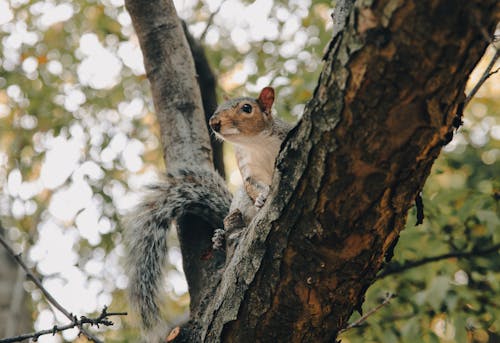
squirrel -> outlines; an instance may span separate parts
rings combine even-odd
[[[265,202],[268,196],[274,169],[275,161],[280,150],[281,144],[292,127],[292,125],[272,115],[271,109],[274,102],[275,94],[273,87],[265,87],[261,91],[257,99],[242,97],[229,100],[218,107],[209,121],[210,126],[218,138],[229,142],[234,145],[237,163],[244,185],[237,190],[232,200],[229,213],[224,219],[224,229],[215,231],[213,239],[215,249],[221,247],[225,241],[226,263],[230,260],[244,230]]]
[[[246,193],[254,203],[256,209],[260,209],[264,204],[269,193],[276,158],[280,150],[281,144],[292,127],[292,125],[272,115],[271,110],[275,96],[273,87],[265,87],[261,91],[257,99],[246,97],[237,98],[227,101],[218,107],[208,123],[217,137],[234,145],[237,164],[243,180],[243,186]],[[246,207],[248,208],[240,208],[247,225],[255,214],[255,209]],[[244,195],[240,189],[236,195]]]
[[[265,202],[269,193],[275,161],[282,142],[291,128],[290,124],[272,116],[271,111],[274,100],[274,88],[264,87],[257,99],[246,97],[238,98],[227,101],[218,107],[209,121],[209,125],[218,137],[234,144],[238,165],[245,185],[237,190],[232,200],[224,181],[216,172],[199,169],[179,169],[169,172],[163,180],[149,187],[149,191],[143,200],[129,216],[126,225],[127,268],[129,275],[129,298],[133,309],[140,315],[142,331],[149,341],[155,341],[164,334],[166,327],[162,324],[159,307],[158,294],[167,255],[167,245],[166,241],[168,229],[185,214],[193,214],[205,219],[214,229],[214,249],[221,246],[221,241],[226,240],[226,262],[230,259],[241,233]],[[215,230],[224,226],[224,230]]]

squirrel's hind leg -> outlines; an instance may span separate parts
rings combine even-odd
[[[224,229],[218,229],[216,230],[212,239],[214,249],[220,249],[225,246],[226,254],[226,263],[229,262],[246,228],[257,212],[257,210],[252,200],[248,195],[243,186],[236,191],[231,204],[229,213],[224,220]]]

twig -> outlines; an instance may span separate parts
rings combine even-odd
[[[95,325],[99,328],[99,325],[110,326],[115,324],[107,318],[110,316],[127,315],[127,312],[118,312],[108,313],[105,306],[98,318],[89,318],[82,316],[80,320],[74,321],[69,324],[61,326],[54,326],[53,328],[49,329],[21,335],[4,339],[0,339],[0,343],[20,342],[24,340],[32,338],[36,342],[40,336],[49,334],[53,335],[59,332],[77,327],[81,330],[81,326],[85,324]]]
[[[489,77],[499,71],[500,68],[492,72],[491,71],[496,62],[500,57],[500,50],[497,48],[492,44],[493,48],[495,49],[495,53],[480,79],[479,80],[474,86],[472,90],[470,92],[466,97],[463,108],[465,109],[471,100],[475,95],[480,88]]]
[[[369,317],[378,311],[383,307],[389,303],[392,299],[396,297],[397,296],[391,293],[388,293],[383,301],[378,305],[370,310],[365,314],[358,319],[347,326],[338,333],[342,333],[352,328],[361,326]]]
[[[63,306],[58,303],[55,299],[44,287],[39,279],[34,275],[21,258],[20,254],[16,254],[14,251],[4,239],[2,235],[0,235],[0,244],[4,246],[7,251],[25,271],[29,279],[31,279],[35,284],[42,292],[46,298],[48,302],[54,306],[70,320],[75,323],[78,322],[75,316],[66,310]],[[82,327],[77,325],[81,331],[88,339],[97,343],[101,343],[101,341]],[[4,229],[3,228],[0,222],[0,229]]]
[[[211,13],[207,21],[206,27],[204,29],[199,39],[200,42],[203,42],[208,30],[212,24],[213,20],[215,16],[220,10],[225,1],[226,0],[222,0],[219,6],[215,11]]]
[[[426,264],[450,258],[467,258],[486,255],[493,253],[500,250],[500,244],[496,244],[486,249],[480,250],[473,250],[465,252],[464,251],[454,252],[436,256],[424,258],[419,260],[405,262],[403,265],[392,264],[388,264],[383,271],[377,275],[377,279],[381,279],[387,276],[405,271]]]

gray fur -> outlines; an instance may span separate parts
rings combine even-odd
[[[143,200],[128,217],[125,237],[127,249],[127,269],[129,277],[129,297],[132,308],[140,315],[143,333],[150,337],[157,337],[161,329],[167,327],[162,323],[159,307],[158,295],[167,255],[167,244],[166,239],[168,230],[176,220],[187,214],[193,214],[203,218],[215,228],[223,227],[223,219],[228,213],[231,197],[222,178],[214,172],[201,169],[197,170],[181,169],[168,173],[164,179],[156,184],[150,186],[148,191]]]
[[[279,137],[279,138],[282,142],[286,137],[288,133],[293,127],[294,125],[284,121],[277,117],[273,117],[273,120],[272,131],[271,135],[275,135]]]

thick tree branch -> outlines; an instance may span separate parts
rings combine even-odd
[[[208,132],[205,123],[200,91],[195,75],[195,68],[190,50],[179,19],[172,1],[126,0],[126,7],[130,14],[143,52],[146,72],[151,85],[154,103],[160,125],[165,158],[167,170],[176,168],[178,165],[208,168],[213,168]]]
[[[497,244],[485,249],[474,249],[470,251],[462,251],[452,252],[440,255],[429,257],[424,258],[417,260],[412,261],[408,261],[401,265],[397,263],[391,263],[384,267],[384,269],[377,275],[377,279],[381,279],[386,277],[390,275],[399,274],[408,270],[430,263],[452,258],[463,258],[467,259],[482,256],[488,255],[500,251],[500,244]]]
[[[478,26],[491,33],[499,17],[500,5],[495,1],[465,1],[452,5],[447,1],[386,1],[372,2],[360,1],[345,20],[346,26],[334,38],[325,57],[325,65],[313,99],[309,102],[301,122],[287,143],[278,161],[271,197],[249,229],[225,272],[209,313],[203,319],[202,341],[209,342],[220,338],[224,341],[245,342],[263,341],[314,342],[331,341],[346,324],[352,312],[362,304],[365,291],[374,281],[386,254],[404,226],[408,210],[424,183],[450,129],[459,103],[463,102],[466,79],[487,47]]]
[[[125,0],[126,7],[129,12],[142,49],[147,75],[150,82],[156,110],[161,130],[167,171],[187,168],[193,171],[204,171],[213,172],[212,152],[203,107],[207,115],[213,111],[216,105],[215,92],[215,81],[204,58],[198,59],[198,70],[204,69],[198,84],[193,57],[203,57],[199,48],[193,41],[190,49],[180,21],[171,0]],[[224,252],[212,252],[212,237],[215,229],[208,219],[192,214],[186,214],[177,221],[177,230],[183,257],[183,265],[189,288],[191,316],[194,316],[202,310],[220,277],[225,259]],[[200,87],[206,96],[202,103]]]
[[[197,75],[197,78],[200,89],[207,128],[208,130],[208,121],[215,111],[217,106],[216,85],[216,79],[208,61],[203,46],[190,33],[185,22],[183,22],[183,27],[193,58]],[[210,134],[210,141],[212,149],[212,155],[215,169],[223,177],[225,176],[223,156],[223,149],[222,142],[216,138],[214,134]]]

